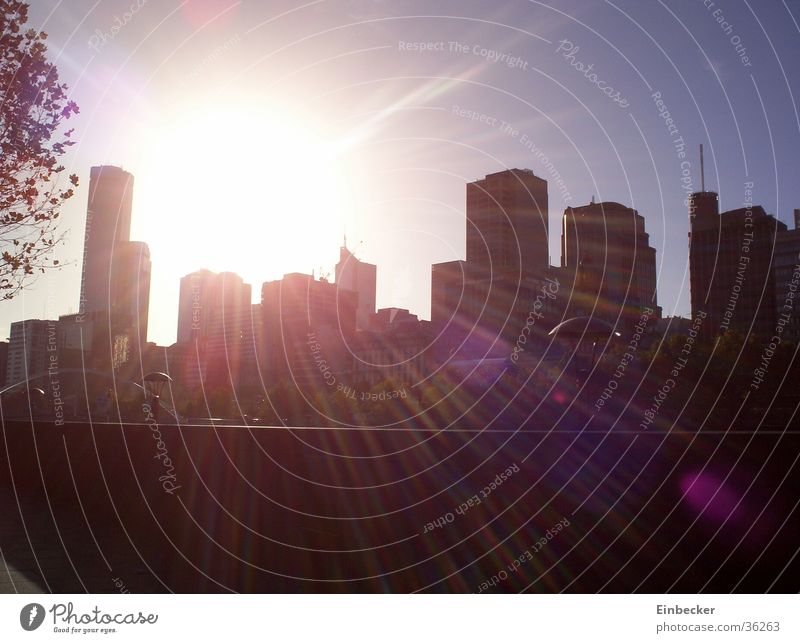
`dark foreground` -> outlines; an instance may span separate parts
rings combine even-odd
[[[0,447],[1,554],[0,591],[129,592],[518,592],[796,592],[800,587],[798,500],[800,496],[800,432],[705,432],[564,429],[554,432],[307,429],[86,424],[5,422]]]

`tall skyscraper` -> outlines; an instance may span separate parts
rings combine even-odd
[[[531,303],[542,288],[551,288],[548,280],[555,276],[549,265],[548,242],[548,207],[547,182],[528,170],[512,169],[488,175],[483,179],[466,185],[466,259],[440,263],[432,265],[431,300],[431,319],[436,329],[448,331],[443,336],[446,344],[459,350],[466,355],[510,354],[510,346],[524,325]],[[548,295],[542,303],[547,309],[534,333],[538,341],[560,318],[561,302]]]
[[[358,297],[356,316],[356,325],[359,330],[368,329],[371,316],[375,313],[376,299],[376,265],[360,261],[346,246],[346,242],[340,249],[340,259],[335,268],[335,278],[337,287],[357,293]]]
[[[145,242],[127,242],[118,244],[111,266],[113,295],[110,308],[112,323],[117,329],[129,329],[135,342],[141,347],[146,345],[149,313],[149,303],[151,279],[151,264],[149,248]]]
[[[467,245],[466,259],[470,263],[493,272],[506,272],[514,275],[543,274],[549,267],[548,232],[548,205],[547,182],[533,174],[531,170],[512,169],[487,175],[484,179],[467,184],[467,229],[466,233]]]
[[[639,319],[643,308],[657,309],[656,274],[656,250],[649,245],[649,236],[646,232],[644,218],[635,210],[615,202],[592,203],[584,206],[566,208],[562,221],[562,265],[572,277],[574,285],[570,303],[570,314],[597,317],[613,324],[619,321],[624,325]]]
[[[715,192],[699,192],[691,195],[689,201],[690,230],[689,235],[689,260],[692,316],[704,311],[707,315],[701,331],[704,336],[712,337],[729,329],[736,329],[744,333],[772,335],[775,328],[775,282],[773,270],[773,250],[778,236],[787,230],[786,225],[765,212],[761,206],[755,205],[719,213],[718,196]]]
[[[108,311],[111,307],[111,298],[117,294],[112,291],[111,274],[113,259],[119,245],[130,241],[130,234],[133,186],[133,176],[120,168],[112,166],[91,167],[84,248],[80,303],[80,312]]]
[[[134,377],[138,374],[132,371],[147,340],[151,267],[149,249],[145,243],[130,241],[133,183],[133,176],[119,167],[111,166],[91,167],[85,236],[79,313],[75,319],[76,323],[90,322],[98,330],[105,325],[106,330],[100,333],[92,332],[98,338],[105,337],[107,342],[92,341],[91,362],[100,369],[130,367],[125,376]]]

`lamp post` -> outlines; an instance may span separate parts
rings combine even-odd
[[[150,372],[144,376],[143,380],[145,391],[148,393],[152,403],[152,414],[155,421],[158,422],[160,402],[160,397],[166,386],[174,380],[164,372]]]
[[[592,341],[592,354],[590,372],[594,369],[596,361],[596,349],[599,341],[607,342],[613,337],[620,335],[611,324],[597,318],[585,316],[569,318],[555,326],[547,335],[560,339],[577,342],[580,347],[580,342],[587,340]],[[575,359],[575,365],[576,383],[581,384],[580,372],[577,359]]]

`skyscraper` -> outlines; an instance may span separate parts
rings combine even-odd
[[[592,315],[613,324],[618,321],[624,324],[638,320],[644,307],[657,309],[656,294],[656,251],[649,244],[649,236],[646,232],[644,218],[635,210],[615,202],[592,203],[583,206],[566,208],[562,221],[562,267],[568,271],[574,282],[570,305],[572,315]]]
[[[357,293],[358,297],[356,316],[356,325],[359,330],[368,329],[371,316],[375,313],[376,299],[376,265],[360,261],[346,246],[346,242],[340,249],[340,259],[335,268],[335,278],[337,287]]]
[[[778,232],[773,261],[773,271],[775,288],[776,320],[776,327],[779,320],[783,329],[780,334],[783,340],[792,341],[796,343],[800,342],[800,210],[794,209],[794,229]]]
[[[214,303],[214,292],[216,287],[217,275],[211,271],[203,269],[192,273],[183,277],[180,282],[180,287],[177,338],[177,343],[193,343],[198,337],[205,336],[208,325],[208,316]]]
[[[133,182],[133,176],[120,168],[112,166],[91,167],[84,247],[80,303],[80,312],[108,311],[111,307],[110,302],[112,295],[111,271],[114,256],[120,244],[126,243],[130,240]]]
[[[112,279],[111,283],[113,295],[110,307],[112,323],[119,330],[128,329],[135,344],[142,348],[146,343],[147,339],[151,277],[151,264],[149,248],[145,242],[125,242],[118,244],[111,266]]]
[[[695,318],[700,311],[707,315],[701,331],[704,336],[712,337],[729,329],[736,329],[744,333],[771,335],[775,328],[775,282],[773,270],[773,250],[778,236],[786,230],[786,225],[766,213],[761,206],[749,204],[741,208],[719,214],[718,195],[712,191],[691,194],[689,201],[690,230],[689,235],[689,259],[692,314]]]
[[[202,380],[205,386],[238,386],[240,382],[243,356],[253,349],[246,344],[252,344],[252,333],[249,329],[252,323],[251,286],[245,283],[239,275],[229,272],[217,273],[201,270],[181,278],[178,324],[178,343],[189,345],[186,360],[186,371],[183,375],[185,385],[190,388],[198,386]]]
[[[10,339],[8,349],[6,377],[6,383],[10,385],[23,381],[27,378],[43,375],[49,366],[48,352],[56,350],[58,345],[57,322],[53,320],[28,319],[23,321],[13,322],[10,328]]]
[[[278,280],[264,283],[262,287],[262,304],[264,353],[267,357],[261,368],[269,374],[273,381],[294,382],[301,386],[312,386],[322,382],[323,364],[334,372],[351,368],[351,359],[348,344],[355,337],[357,296],[353,291],[341,289],[325,280],[316,280],[311,275],[291,273]]]
[[[466,355],[510,354],[510,348],[529,314],[531,303],[555,275],[549,265],[548,245],[547,182],[527,170],[512,169],[488,175],[483,179],[466,185],[466,259],[434,264],[432,268],[431,297],[431,320],[438,330],[446,330],[442,342],[449,347],[458,347]],[[549,296],[540,302],[548,309],[534,331],[537,342],[560,318],[561,303]]]
[[[467,241],[466,258],[469,263],[494,273],[499,272],[515,275],[542,274],[549,268],[548,232],[548,205],[547,182],[533,174],[531,170],[511,169],[487,175],[484,179],[467,184],[467,202],[466,206],[467,226],[466,237]]]

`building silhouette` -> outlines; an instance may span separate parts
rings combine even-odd
[[[0,389],[4,387],[7,382],[7,372],[8,356],[9,342],[5,341],[0,341]]]
[[[782,329],[780,333],[781,338],[796,343],[800,342],[800,279],[800,209],[794,209],[794,229],[778,231],[773,260],[773,271],[775,291],[775,301],[776,331],[779,324]]]
[[[144,346],[147,341],[147,336],[149,313],[149,302],[152,270],[149,247],[145,242],[135,242],[120,243],[115,254],[111,270],[113,294],[110,304],[111,316],[113,326],[119,329],[128,329],[134,346]]]
[[[689,260],[692,316],[696,318],[699,313],[705,312],[707,316],[703,323],[702,336],[710,338],[733,328],[745,334],[773,335],[776,327],[776,287],[773,269],[773,253],[778,237],[787,230],[786,225],[765,212],[762,206],[755,205],[719,213],[718,194],[713,192],[698,192],[689,196],[690,231],[689,236]]]
[[[45,373],[50,363],[49,356],[58,347],[57,322],[53,320],[28,319],[11,323],[10,335],[7,353],[6,384],[11,385]]]
[[[556,270],[549,266],[548,243],[547,182],[528,170],[512,169],[487,175],[484,179],[466,185],[466,259],[439,263],[432,266],[431,287],[431,322],[442,333],[444,348],[462,353],[465,358],[509,355],[514,340],[524,325],[532,304],[550,280],[557,280]],[[533,331],[535,339],[541,339],[560,318],[559,304],[554,297],[546,296],[540,305],[547,309]]]
[[[342,289],[324,279],[316,279],[308,274],[290,273],[281,279],[263,283],[261,307],[263,321],[263,359],[259,360],[266,381],[272,386],[280,382],[304,388],[311,388],[331,381],[331,374],[350,370],[349,344],[355,338],[358,301],[357,292]]]
[[[583,206],[566,208],[563,215],[561,240],[562,264],[567,279],[573,283],[569,312],[570,316],[591,316],[614,324],[629,325],[638,319],[645,308],[657,309],[656,252],[650,245],[644,219],[636,210],[615,202],[591,203]]]
[[[357,293],[358,299],[356,315],[356,325],[359,330],[368,330],[371,316],[375,313],[376,301],[376,281],[377,269],[376,265],[360,261],[351,251],[346,248],[346,239],[344,245],[340,247],[340,258],[335,267],[335,279],[337,287]]]
[[[180,283],[177,336],[177,343],[182,344],[194,343],[196,339],[206,335],[209,321],[209,316],[214,300],[217,283],[217,274],[204,269],[192,273],[181,278]]]
[[[112,291],[111,271],[114,258],[119,246],[130,241],[133,186],[134,180],[131,174],[116,166],[97,166],[91,168],[85,234],[80,303],[79,312],[109,311]]]
[[[466,258],[469,263],[492,273],[497,272],[519,277],[534,273],[546,271],[549,265],[548,234],[548,205],[547,182],[533,174],[531,170],[512,169],[487,175],[484,179],[467,184],[466,209],[467,224],[466,239],[467,250]]]
[[[190,390],[202,385],[206,387],[238,387],[248,359],[252,359],[252,289],[250,284],[246,284],[239,275],[230,272],[216,273],[206,270],[201,270],[184,276],[181,280],[178,320],[178,344],[187,346],[181,382]]]
[[[131,174],[116,166],[97,166],[91,168],[85,231],[79,314],[71,320],[80,323],[90,319],[94,325],[107,325],[107,343],[89,342],[95,354],[91,355],[91,361],[100,369],[119,369],[127,364],[132,376],[146,341],[148,324],[151,269],[149,249],[145,243],[130,241],[133,186],[134,180]]]

